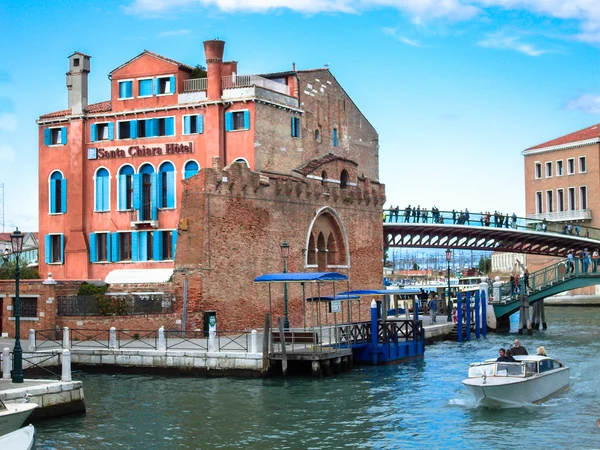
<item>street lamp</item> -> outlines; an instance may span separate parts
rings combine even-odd
[[[282,242],[280,248],[281,252],[281,256],[283,260],[283,274],[287,273],[287,262],[289,255],[289,250],[290,248],[288,242]],[[288,308],[288,300],[287,281],[284,284],[284,329],[289,329]]]
[[[24,234],[17,229],[10,235],[12,248],[12,252],[15,256],[16,260],[15,281],[15,299],[14,306],[15,328],[15,344],[13,352],[13,359],[12,382],[15,383],[23,383],[24,379],[22,365],[22,348],[20,342],[20,321],[21,307],[19,291],[20,274],[19,257],[22,251]]]
[[[447,322],[450,322],[452,319],[452,304],[451,297],[450,274],[450,264],[452,257],[452,252],[450,249],[446,249],[447,272],[448,283],[447,300]]]

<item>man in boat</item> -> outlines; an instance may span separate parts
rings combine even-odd
[[[514,359],[513,354],[510,348],[506,352],[506,357],[505,361],[508,362],[516,362],[515,357]]]
[[[496,361],[499,362],[507,362],[507,360],[506,353],[504,348],[500,348],[499,351],[499,356]]]
[[[515,339],[514,344],[511,349],[513,355],[528,355],[526,348],[520,345],[520,341],[517,339]]]

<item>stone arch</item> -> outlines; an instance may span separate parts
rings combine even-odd
[[[311,223],[307,234],[306,243],[305,259],[304,263],[306,267],[316,268],[320,271],[329,271],[341,268],[350,268],[350,256],[347,235],[343,224],[337,212],[332,208],[328,206],[320,209]]]

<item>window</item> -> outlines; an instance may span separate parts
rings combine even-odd
[[[573,175],[575,172],[574,158],[569,158],[567,161],[567,174],[569,175]]]
[[[338,139],[338,132],[337,128],[333,128],[332,133],[332,143],[334,147],[338,147],[339,144]]]
[[[114,140],[114,123],[98,123],[90,125],[90,142],[109,140]]]
[[[340,178],[340,188],[343,189],[347,188],[349,175],[348,176],[348,172],[344,169],[345,170],[342,170]]]
[[[322,171],[321,178],[321,182],[323,186],[326,184],[327,180],[327,173],[326,171]]]
[[[113,233],[112,240],[112,248],[113,246],[112,259],[114,261],[129,261],[133,260],[132,243],[133,239],[132,238],[134,234],[137,238],[137,233],[127,232],[119,232]]]
[[[574,187],[570,187],[569,189],[568,187],[568,196],[569,206],[569,210],[572,211],[576,210],[575,193],[575,189]]]
[[[300,138],[300,119],[301,118],[292,116],[291,119],[291,136],[295,138]]]
[[[321,142],[321,134],[320,129],[315,129],[314,135],[315,139],[316,142],[319,143]]]
[[[159,193],[159,208],[175,208],[175,173],[173,164],[169,162],[165,162],[160,166],[158,180],[159,185],[158,189]]]
[[[581,210],[585,210],[588,208],[587,199],[587,187],[582,185],[579,189],[579,193],[580,207]]]
[[[244,110],[240,111],[236,111],[228,112],[225,115],[225,125],[226,131],[245,130],[250,129],[250,114],[248,110]]]
[[[154,232],[152,231],[143,232],[139,232],[139,261],[145,261],[154,260]]]
[[[44,128],[44,145],[48,146],[55,145],[65,145],[67,142],[67,127],[59,127],[55,128]]]
[[[562,189],[558,189],[557,192],[557,209],[560,213],[561,212],[565,211],[564,190]]]
[[[118,210],[133,210],[133,181],[134,171],[133,167],[128,165],[123,167],[119,170],[118,181]]]
[[[45,236],[45,260],[46,264],[63,264],[64,244],[64,234],[50,234]]]
[[[161,77],[157,78],[154,85],[155,95],[159,95],[172,94],[175,92],[175,76],[168,76],[166,77]]]
[[[184,179],[186,179],[197,174],[199,170],[199,166],[197,162],[193,161],[187,161],[184,167]]]
[[[138,138],[137,131],[138,127],[137,120],[131,120],[129,121],[124,121],[118,122],[118,138],[121,139]]]
[[[556,160],[556,176],[563,176],[564,174],[563,162],[562,160],[558,160],[557,162]]]
[[[168,136],[174,135],[174,117],[168,117],[166,118],[158,118],[137,120],[137,138],[147,137]]]
[[[37,317],[37,297],[28,297],[20,296],[20,313],[21,317],[33,318]],[[15,313],[15,299],[13,296],[13,318]]]
[[[160,248],[160,255],[155,254],[155,260],[159,255],[161,260],[175,260],[175,250],[176,246],[177,234],[176,230],[163,230],[155,233],[155,235],[158,239],[155,242],[155,250]]]
[[[552,162],[546,162],[545,165],[546,169],[546,173],[545,174],[546,178],[548,178],[552,177]]]
[[[99,168],[95,175],[95,211],[97,212],[110,210],[109,202],[110,198],[110,188],[109,183],[110,178],[108,170],[105,168]]]
[[[535,193],[536,211],[537,214],[539,214],[543,213],[543,206],[542,197],[542,193],[543,192],[539,191]]]
[[[183,134],[199,134],[203,133],[203,115],[187,115],[183,117]]]
[[[50,190],[49,194],[50,202],[50,214],[61,214],[66,213],[67,199],[67,180],[63,178],[62,174],[57,170],[50,175]]]
[[[139,170],[139,174],[133,175],[133,208],[138,211],[138,221],[144,221],[157,220],[157,204],[159,199],[157,193],[157,175],[154,171],[154,167],[150,164],[144,164]]]
[[[153,92],[153,80],[151,79],[142,79],[138,81],[138,95],[139,97],[143,97],[152,96]]]
[[[79,58],[75,58],[74,57],[73,62],[74,67],[79,67],[80,63],[80,59]]]
[[[537,162],[535,164],[535,179],[541,179],[542,177],[542,168],[541,163]]]
[[[111,241],[111,237],[110,233],[106,232],[101,232],[97,233],[90,233],[90,262],[108,262],[111,260],[110,255]]]
[[[549,213],[554,212],[553,203],[553,191],[549,190],[550,191],[546,191],[546,212]]]
[[[587,169],[586,164],[586,158],[585,156],[583,157],[579,157],[578,162],[579,160],[579,173],[586,173]]]
[[[119,99],[126,99],[133,98],[133,94],[132,90],[133,82],[132,80],[128,80],[126,81],[121,81],[118,83],[119,87]]]

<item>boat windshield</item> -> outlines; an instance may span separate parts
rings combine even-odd
[[[496,369],[495,376],[509,376],[514,377],[525,376],[525,365],[522,363],[515,363],[498,362],[496,365]]]
[[[485,375],[488,376],[492,376],[494,373],[494,369],[495,363],[491,362],[489,363],[474,364],[469,367],[468,377],[471,378],[476,377],[480,377]]]

